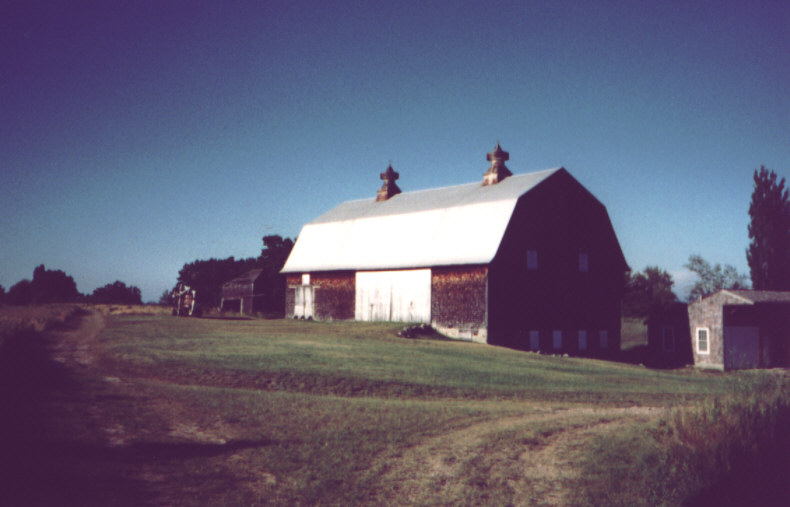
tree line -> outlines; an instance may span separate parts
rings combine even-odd
[[[42,264],[34,268],[32,280],[24,279],[10,287],[8,291],[0,284],[0,304],[17,305],[15,306],[55,303],[61,303],[84,302],[102,304],[142,304],[141,293],[140,289],[134,286],[128,286],[119,280],[96,289],[90,294],[84,295],[79,292],[73,278],[60,270],[49,270]]]
[[[776,173],[763,166],[753,174],[754,187],[749,208],[750,221],[747,229],[750,241],[746,252],[747,262],[750,270],[751,288],[758,290],[790,291],[790,199],[784,178],[778,179]],[[674,282],[670,274],[656,266],[648,266],[641,272],[626,274],[626,291],[623,303],[623,313],[627,316],[646,316],[666,308],[678,300],[672,289]],[[712,264],[697,254],[690,256],[686,268],[697,276],[688,298],[693,300],[705,297],[723,289],[750,289],[749,278],[730,265]]]
[[[196,291],[196,302],[203,307],[220,307],[223,284],[254,269],[263,269],[259,283],[262,287],[264,304],[268,314],[284,314],[285,290],[285,278],[279,273],[286,261],[294,244],[293,240],[276,235],[267,235],[262,238],[263,247],[259,256],[236,260],[233,256],[223,259],[212,258],[205,260],[197,260],[184,264],[178,274],[177,281],[173,289],[165,291],[160,298],[160,304],[168,305],[173,304],[172,295],[175,288],[180,283],[186,284]]]

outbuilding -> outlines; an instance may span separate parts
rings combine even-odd
[[[286,315],[295,318],[326,320],[393,321],[428,323],[450,337],[537,351],[586,355],[612,355],[620,349],[620,308],[627,266],[605,206],[563,168],[513,175],[505,164],[510,156],[498,144],[486,158],[492,164],[478,183],[402,193],[396,182],[399,176],[390,165],[380,176],[384,182],[374,198],[345,202],[304,226],[282,271],[287,276]]]
[[[227,282],[222,285],[220,307],[222,312],[230,312],[251,315],[255,313],[262,313],[266,311],[265,304],[265,293],[264,280],[262,276],[263,269],[253,269]]]
[[[790,292],[754,290],[721,290],[707,297],[689,304],[688,311],[695,366],[728,370],[755,368],[786,367],[790,365]]]
[[[649,366],[663,367],[668,368],[693,364],[693,359],[690,335],[688,305],[683,302],[675,302],[666,307],[654,309],[646,321],[648,333],[648,349],[645,361]]]

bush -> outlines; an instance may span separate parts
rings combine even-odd
[[[584,503],[598,505],[738,505],[753,504],[776,505],[784,502],[784,484],[790,470],[790,386],[786,379],[760,373],[757,378],[745,382],[738,393],[726,398],[713,400],[694,407],[675,410],[653,426],[599,438],[591,445],[582,468],[585,479],[582,499]]]

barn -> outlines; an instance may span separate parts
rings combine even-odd
[[[396,321],[429,323],[445,335],[457,338],[543,352],[609,356],[620,349],[620,310],[625,273],[628,268],[604,205],[563,168],[513,175],[505,164],[509,155],[498,145],[486,156],[491,165],[478,183],[402,193],[395,182],[400,176],[390,167],[379,176],[384,182],[374,198],[344,202],[304,226],[282,271],[286,276],[286,316],[322,320]]]
[[[790,292],[751,290],[722,290],[688,305],[688,312],[695,366],[727,370],[753,368],[790,367]]]
[[[262,313],[266,311],[265,304],[265,296],[263,269],[253,269],[223,284],[221,290],[221,297],[220,308],[222,312],[231,312],[251,315],[255,313]]]

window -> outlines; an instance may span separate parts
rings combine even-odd
[[[578,258],[578,270],[581,272],[588,272],[589,268],[589,257],[587,253],[579,253]]]
[[[587,331],[585,330],[579,330],[578,333],[578,349],[581,351],[587,350]]]
[[[696,331],[697,353],[701,354],[709,354],[709,332],[708,328],[697,328]]]
[[[540,348],[539,331],[535,330],[531,330],[529,334],[530,342],[530,350],[535,351],[539,350]]]
[[[526,254],[527,260],[527,270],[538,270],[538,254],[536,250],[527,250]]]
[[[553,345],[554,349],[561,349],[562,347],[562,331],[560,330],[557,330],[553,331]]]
[[[662,348],[664,352],[675,352],[675,336],[673,327],[662,327]]]
[[[310,274],[302,274],[302,285],[310,285]]]
[[[599,333],[599,342],[600,348],[604,349],[608,347],[608,331],[606,330],[601,330]]]

